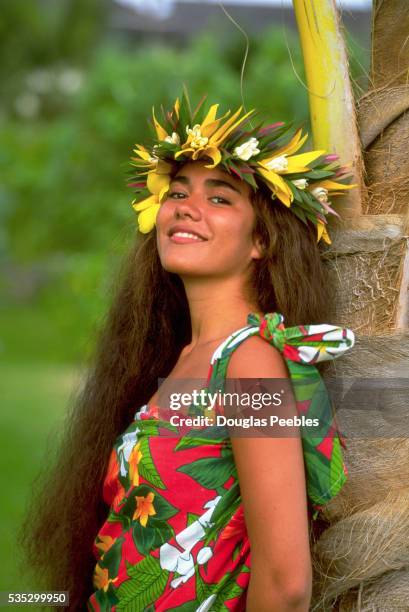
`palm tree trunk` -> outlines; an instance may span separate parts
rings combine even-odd
[[[409,248],[409,17],[408,0],[373,0],[371,88],[356,104],[352,102],[344,49],[334,0],[293,0],[301,38],[310,97],[311,118],[315,146],[338,151],[343,161],[353,160],[361,188],[360,196],[342,208],[343,222],[332,229],[333,242],[323,254],[333,291],[331,303],[333,320],[356,331],[356,347],[338,363],[331,363],[324,374],[325,378],[341,378],[354,388],[341,401],[346,410],[338,414],[338,421],[346,437],[345,459],[349,475],[347,484],[323,512],[330,525],[313,545],[314,591],[312,610],[352,612],[375,610],[390,612],[408,609],[409,591]],[[375,381],[377,392],[364,397],[363,411],[357,409],[357,389]],[[355,107],[357,112],[364,167],[359,154],[360,145],[355,129]]]

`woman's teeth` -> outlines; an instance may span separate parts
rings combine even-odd
[[[198,240],[204,240],[198,236],[197,235],[185,232],[176,232],[172,235],[175,236],[191,238]]]

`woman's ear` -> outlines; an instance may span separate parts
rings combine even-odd
[[[253,248],[251,253],[251,257],[254,259],[261,259],[264,255],[265,246],[263,242],[259,236],[256,236],[253,241]]]

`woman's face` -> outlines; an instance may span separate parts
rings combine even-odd
[[[246,274],[251,260],[261,256],[260,245],[253,242],[252,233],[255,217],[253,207],[250,200],[251,187],[244,181],[237,179],[220,169],[208,169],[203,162],[192,162],[184,165],[172,180],[167,197],[162,203],[157,216],[157,244],[161,263],[166,270],[184,276],[209,276],[228,277]]]

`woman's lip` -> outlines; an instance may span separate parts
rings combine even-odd
[[[180,244],[189,243],[197,243],[204,242],[207,240],[200,238],[192,238],[184,236],[179,236],[176,233],[169,237],[169,238],[172,242]]]

